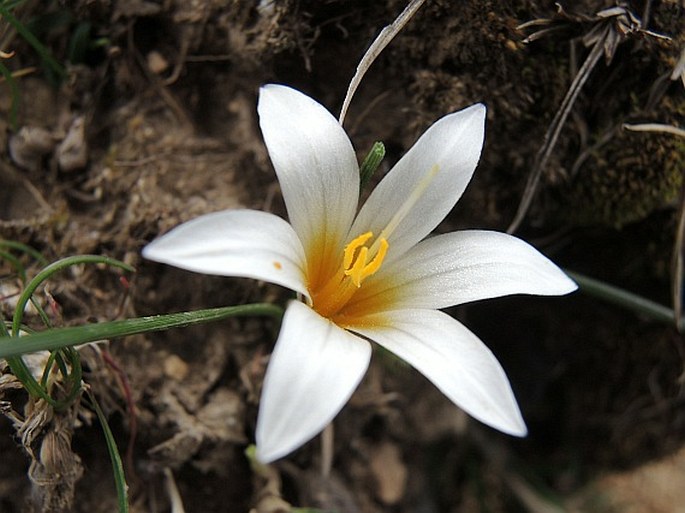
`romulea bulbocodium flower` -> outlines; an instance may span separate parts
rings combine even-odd
[[[289,301],[265,377],[256,428],[257,458],[265,463],[283,457],[319,433],[337,415],[361,381],[371,360],[371,341],[378,343],[422,372],[452,401],[476,419],[506,433],[522,437],[527,431],[506,375],[491,351],[466,327],[439,309],[478,300],[513,294],[561,295],[576,290],[576,285],[558,267],[526,242],[504,233],[481,230],[460,231],[427,237],[451,210],[467,186],[479,160],[485,133],[485,105],[476,104],[437,120],[383,178],[358,211],[360,177],[355,152],[343,128],[325,108],[309,97],[284,85],[266,85],[260,91],[258,111],[263,136],[281,186],[290,222],[272,214],[248,209],[229,210],[205,215],[180,225],[144,248],[144,257],[200,273],[260,279],[294,289],[302,300]]]

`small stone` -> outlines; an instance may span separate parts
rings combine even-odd
[[[164,374],[168,377],[180,381],[184,379],[187,375],[189,371],[189,367],[187,363],[178,356],[173,354],[167,357],[164,361],[163,367],[164,369]]]
[[[35,170],[39,168],[42,160],[48,154],[53,151],[56,142],[51,132],[41,127],[36,127],[24,126],[17,133],[10,136],[9,143],[9,153],[13,162],[23,169],[28,170]]]
[[[86,166],[88,159],[88,149],[85,137],[85,120],[83,115],[75,118],[70,127],[65,138],[60,142],[56,152],[57,160],[60,170],[67,172],[71,172],[82,169]]]
[[[155,50],[151,50],[146,56],[147,62],[148,67],[153,74],[159,75],[166,71],[170,67],[168,62],[161,53]]]

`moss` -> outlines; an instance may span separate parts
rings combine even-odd
[[[677,199],[682,183],[682,171],[685,167],[685,143],[682,139],[666,134],[623,132],[591,156],[568,188],[568,194],[564,200],[563,211],[570,221],[579,224],[602,224],[617,227],[643,219],[655,210],[668,206]]]

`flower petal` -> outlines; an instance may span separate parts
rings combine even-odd
[[[368,342],[342,329],[316,313],[303,303],[292,301],[287,308],[282,327],[266,373],[260,405],[256,431],[257,457],[261,462],[267,463],[286,455],[318,434],[339,412],[357,387],[368,367],[372,349]]]
[[[145,247],[142,253],[145,258],[204,274],[253,278],[281,285],[306,295],[305,264],[304,251],[296,234],[287,222],[273,214],[251,210],[227,210],[201,216],[178,226]]]
[[[471,178],[479,159],[484,139],[485,105],[477,104],[442,118],[430,127],[378,185],[362,208],[351,229],[351,237],[371,230],[377,237],[402,207],[409,204],[414,192],[430,179],[431,170],[437,169],[437,173],[388,239],[389,247],[386,262],[392,261],[431,232],[448,214],[462,194]]]
[[[374,305],[385,305],[385,309],[412,308],[424,308],[437,309],[483,299],[499,297],[512,294],[561,295],[577,290],[576,284],[557,266],[529,244],[520,239],[500,232],[474,230],[448,233],[424,240],[390,265],[382,267],[378,274],[367,280],[348,307],[351,311],[360,312],[379,311]]]
[[[494,355],[478,338],[461,324],[444,313],[433,310],[398,310],[376,315],[364,320],[363,327],[353,329],[391,351],[421,372],[457,405],[478,420],[505,433],[524,437],[527,431],[507,377]]]
[[[289,87],[271,84],[261,88],[258,105],[260,125],[268,151],[278,177],[287,209],[290,222],[299,236],[307,255],[311,255],[312,247],[323,243],[329,246],[323,250],[324,254],[341,253],[346,235],[356,212],[359,193],[359,169],[351,142],[343,129],[336,120],[325,108],[309,97]]]

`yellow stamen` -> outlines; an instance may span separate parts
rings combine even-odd
[[[375,240],[372,232],[365,232],[350,241],[343,249],[342,262],[336,259],[340,265],[335,273],[320,282],[316,281],[316,286],[310,289],[313,308],[324,317],[332,319],[338,316],[344,316],[346,307],[357,291],[361,287],[364,280],[374,274],[381,268],[389,248],[388,239],[424,194],[433,180],[440,171],[440,166],[435,163],[417,183]],[[334,263],[326,259],[324,268],[331,269],[327,264]],[[369,246],[365,245],[372,240]]]
[[[384,239],[380,239],[380,246],[377,253],[369,264],[365,268],[365,274],[362,279],[371,275],[375,274],[380,268],[383,262],[387,252],[389,245],[386,239],[382,238]]]
[[[350,266],[353,262],[356,250],[365,244],[369,239],[373,237],[372,232],[366,232],[357,237],[345,246],[344,251],[343,264],[343,268],[346,270],[350,268]]]
[[[357,257],[352,266],[344,270],[344,274],[350,277],[352,281],[357,287],[361,287],[361,280],[366,266],[366,262],[368,254],[368,248],[366,247],[361,248]]]
[[[353,265],[345,270],[345,275],[349,276],[354,284],[359,288],[364,279],[376,273],[381,266],[387,252],[388,244],[385,239],[381,239],[378,251],[372,260],[367,264],[367,259],[369,250],[365,247],[361,248],[358,256]]]
[[[388,249],[388,242],[384,239],[375,243],[371,249],[364,244],[374,237],[371,231],[358,236],[345,246],[341,266],[322,288],[313,293],[313,305],[316,311],[326,317],[334,315],[348,302],[365,279],[374,274],[380,269]],[[377,245],[377,250],[373,249]]]

